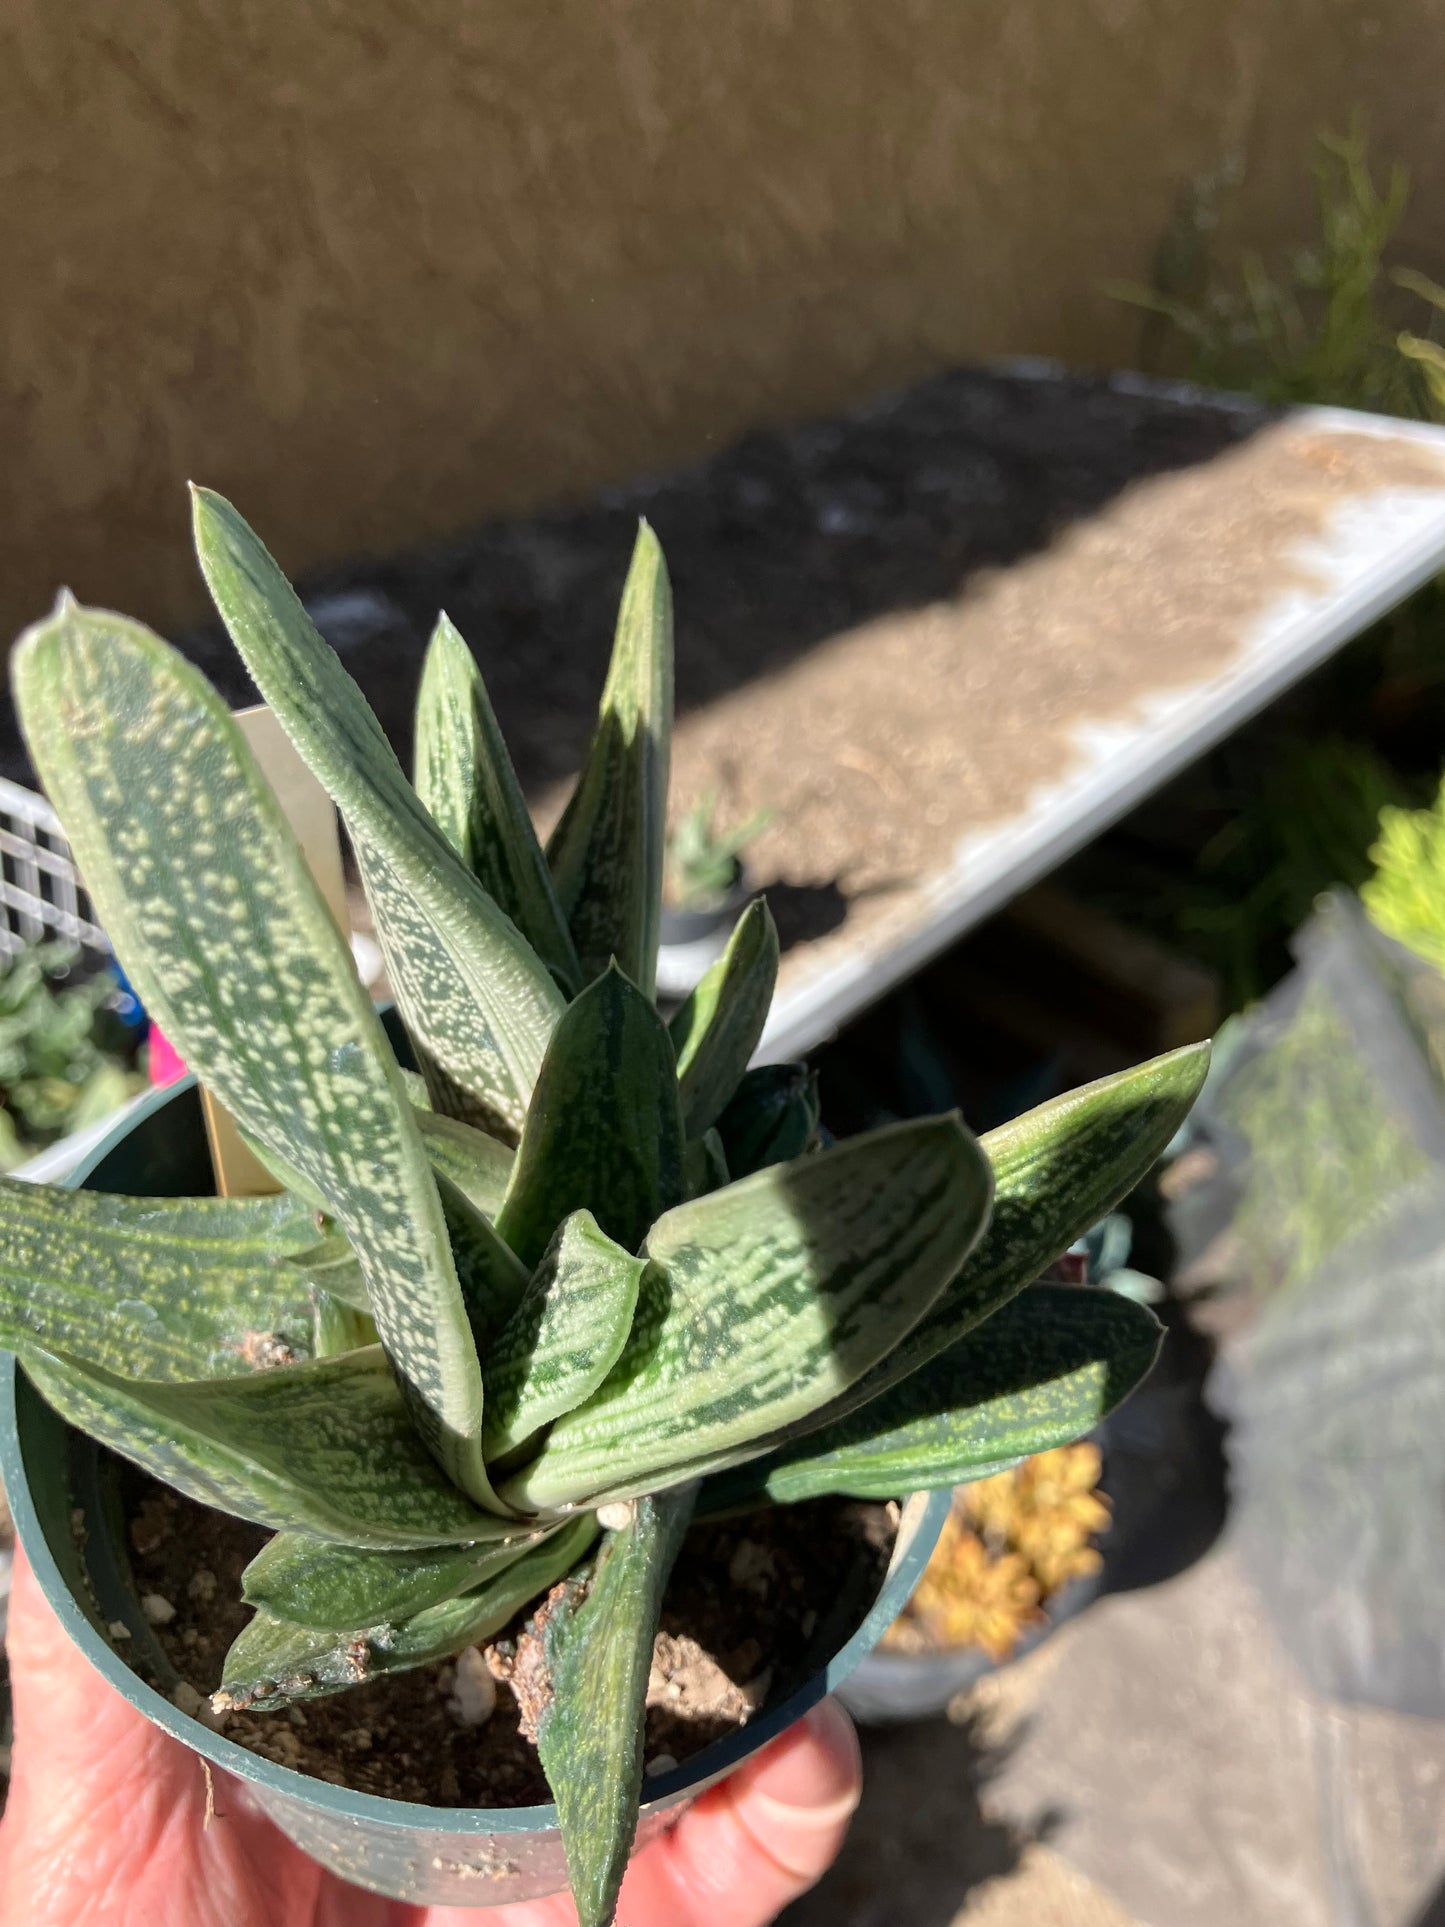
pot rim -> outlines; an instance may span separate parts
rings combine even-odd
[[[22,1388],[20,1360],[0,1351],[0,1470],[20,1541],[47,1600],[73,1643],[108,1682],[153,1723],[214,1764],[273,1793],[378,1827],[464,1835],[540,1833],[557,1828],[556,1805],[467,1809],[413,1804],[336,1785],[267,1760],[184,1713],[134,1672],[82,1610],[60,1569],[32,1495],[20,1429],[20,1402],[41,1396],[26,1380]],[[897,1545],[881,1589],[860,1626],[824,1667],[778,1706],[705,1748],[677,1768],[648,1782],[642,1813],[663,1810],[701,1792],[802,1717],[855,1670],[902,1607],[932,1551],[952,1498],[948,1490],[915,1494],[906,1502]],[[68,1180],[78,1186],[145,1116],[195,1084],[190,1076],[164,1088],[126,1117]]]

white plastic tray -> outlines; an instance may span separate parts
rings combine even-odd
[[[1349,501],[1337,510],[1320,540],[1295,553],[1320,586],[1284,594],[1260,616],[1227,670],[1192,687],[1142,699],[1138,718],[1120,726],[1081,726],[1075,737],[1080,757],[1060,783],[1035,793],[1025,811],[967,837],[956,846],[952,864],[918,889],[914,916],[848,942],[846,926],[811,957],[806,947],[786,958],[778,995],[757,1057],[760,1063],[802,1056],[1102,831],[1445,566],[1445,429],[1335,409],[1311,408],[1295,417],[1302,428],[1373,435],[1425,445],[1441,454],[1441,485],[1385,490]],[[1137,387],[1162,394],[1199,394],[1140,380]],[[1015,364],[1015,374],[1055,372]]]

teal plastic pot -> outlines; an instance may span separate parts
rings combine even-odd
[[[0,1466],[20,1536],[46,1597],[77,1646],[115,1689],[155,1724],[248,1785],[252,1798],[294,1842],[329,1870],[361,1886],[405,1901],[485,1907],[545,1896],[567,1886],[555,1807],[467,1810],[411,1805],[334,1786],[265,1760],[184,1714],[132,1668],[135,1658],[165,1684],[178,1681],[144,1616],[129,1564],[123,1518],[106,1456],[47,1407],[14,1360],[0,1353]],[[849,1677],[901,1609],[935,1544],[949,1505],[946,1493],[915,1496],[906,1506],[890,1570],[871,1610],[859,1628],[806,1685],[742,1729],[649,1783],[638,1835],[640,1845],[660,1834],[706,1788],[722,1779]],[[146,1099],[70,1178],[70,1184],[139,1195],[196,1195],[210,1190],[211,1175],[198,1095],[190,1079]],[[119,1650],[105,1629],[118,1620],[132,1636]]]

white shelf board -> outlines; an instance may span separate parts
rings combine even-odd
[[[847,925],[814,962],[804,953],[790,959],[755,1061],[774,1062],[805,1055],[945,948],[1069,857],[1445,566],[1445,429],[1337,409],[1309,408],[1289,418],[1300,429],[1370,435],[1424,445],[1441,456],[1441,485],[1380,490],[1345,502],[1334,512],[1320,539],[1294,552],[1317,585],[1283,594],[1255,621],[1226,670],[1193,686],[1141,699],[1137,716],[1123,725],[1081,725],[1074,736],[1079,759],[1062,781],[1034,794],[1025,810],[961,840],[947,869],[919,885],[913,917],[847,943]],[[1200,399],[1199,392],[1122,378],[1126,385]]]

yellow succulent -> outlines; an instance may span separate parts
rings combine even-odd
[[[1097,1446],[1083,1442],[1034,1455],[1012,1470],[959,1488],[934,1554],[904,1614],[883,1642],[901,1653],[977,1644],[998,1664],[1011,1656],[1027,1629],[1044,1619],[1043,1604],[1072,1580],[1097,1571],[1102,1561],[1091,1540],[1109,1524],[1109,1505],[1096,1488],[1103,1463]]]

